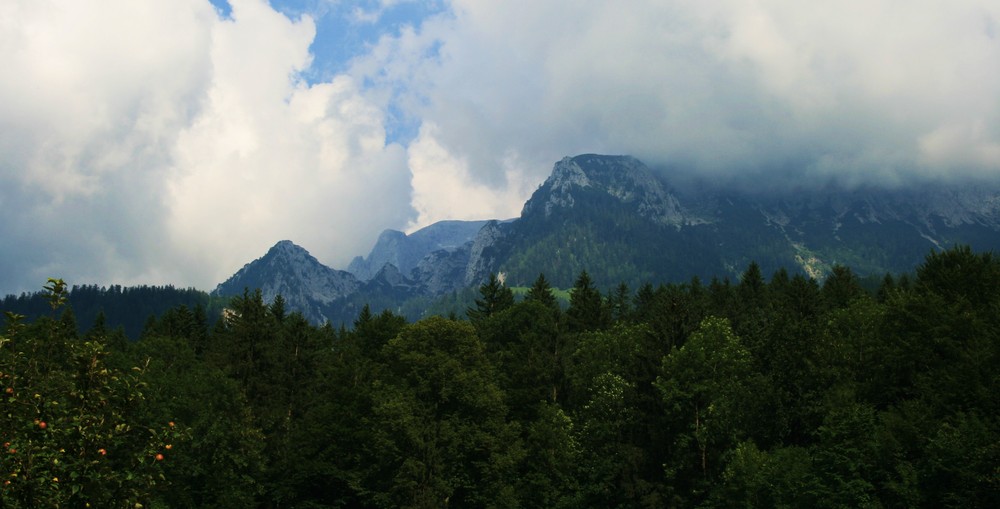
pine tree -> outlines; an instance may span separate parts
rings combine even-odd
[[[600,291],[595,288],[589,275],[584,269],[577,279],[571,294],[569,307],[567,311],[568,327],[570,332],[579,332],[605,329],[610,320],[608,311],[604,304]]]
[[[498,312],[511,307],[514,303],[514,298],[513,293],[500,279],[497,274],[493,273],[487,283],[483,284],[480,288],[481,299],[476,299],[474,308],[471,307],[467,309],[467,315],[471,321],[478,322]]]
[[[840,265],[835,265],[832,269],[831,273],[824,282],[821,291],[821,295],[826,305],[831,308],[841,308],[845,307],[853,300],[865,295],[865,291],[860,284],[850,268]]]
[[[558,304],[556,298],[552,293],[552,289],[544,274],[540,273],[538,277],[526,294],[525,301],[536,301],[550,307],[557,308]]]
[[[631,303],[631,295],[628,287],[626,283],[622,282],[618,286],[613,293],[608,296],[608,304],[611,313],[611,317],[614,322],[623,322],[629,320],[632,314]]]
[[[273,300],[271,305],[269,309],[271,313],[274,317],[277,322],[280,323],[283,321],[286,315],[286,302],[282,295],[278,294]]]
[[[755,261],[750,263],[747,269],[741,276],[737,291],[743,305],[762,305],[764,302],[763,296],[766,289],[766,285],[759,265]]]

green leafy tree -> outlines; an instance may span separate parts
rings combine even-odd
[[[374,490],[376,505],[403,507],[493,507],[514,506],[516,499],[511,478],[517,459],[516,435],[505,421],[506,408],[485,350],[470,324],[432,317],[409,326],[386,345],[384,354],[390,374],[375,386],[373,404],[376,434],[373,451],[387,475]]]
[[[289,505],[308,507],[377,507],[387,500],[382,491],[390,484],[395,472],[384,451],[377,446],[379,434],[374,408],[375,391],[388,376],[383,360],[383,347],[406,326],[404,318],[387,311],[374,316],[365,305],[354,324],[354,329],[334,334],[329,347],[321,348],[316,354],[312,375],[300,421],[291,431],[289,441],[293,461],[289,468],[287,484],[292,487],[297,499]]]
[[[551,308],[538,301],[527,300],[490,317],[478,329],[484,344],[497,371],[498,380],[507,397],[508,406],[516,418],[529,418],[540,401],[556,402],[565,398],[566,380],[566,364],[573,352],[567,335],[561,332],[559,323]]]
[[[131,348],[130,357],[143,363],[148,386],[146,393],[149,403],[144,413],[148,421],[159,422],[172,416],[189,426],[190,441],[182,444],[168,444],[167,459],[162,466],[172,488],[159,490],[158,499],[170,507],[209,508],[239,508],[255,506],[263,492],[261,481],[265,476],[264,434],[254,421],[249,404],[235,381],[225,376],[222,370],[199,361],[191,337],[157,335],[143,337]]]
[[[589,398],[579,411],[579,441],[583,447],[581,462],[582,489],[578,499],[579,506],[596,507],[617,507],[634,505],[638,502],[636,480],[642,452],[630,439],[637,417],[636,408],[633,403],[635,386],[621,376],[607,371],[595,377],[589,385]]]
[[[266,469],[255,481],[262,487],[261,499],[265,504],[281,505],[289,503],[297,498],[288,479],[295,461],[291,439],[302,418],[303,410],[310,405],[311,374],[315,369],[314,357],[318,351],[331,345],[322,345],[315,331],[299,313],[286,314],[280,322],[274,312],[276,306],[264,304],[260,289],[253,292],[245,290],[243,295],[232,299],[225,321],[225,327],[210,338],[213,346],[210,357],[212,364],[225,372],[238,386],[249,407],[253,425],[266,437],[263,450]]]
[[[71,313],[65,313],[60,321],[43,318],[26,327],[17,315],[8,314],[7,330],[0,337],[0,378],[4,393],[0,397],[0,442],[4,443],[0,462],[0,501],[6,507],[25,508],[48,507],[134,507],[138,504],[147,504],[155,497],[157,484],[163,480],[163,463],[170,460],[169,447],[184,447],[186,432],[172,421],[150,422],[141,418],[146,399],[145,365],[127,370],[118,370],[107,362],[109,353],[100,334],[78,339]],[[50,279],[45,288],[53,313],[66,303],[66,284],[60,279]]]
[[[722,454],[736,443],[745,427],[745,402],[749,400],[752,375],[752,361],[749,353],[733,332],[727,320],[710,316],[704,320],[699,328],[684,346],[673,351],[663,359],[662,373],[655,383],[661,392],[667,411],[673,418],[673,427],[676,431],[672,457],[668,464],[668,477],[675,481],[674,489],[689,490],[692,495],[703,496],[722,469]]]
[[[582,487],[577,476],[582,449],[577,438],[577,431],[572,420],[558,404],[543,402],[538,404],[534,411],[536,418],[526,424],[526,430],[524,442],[524,458],[519,467],[516,482],[521,506],[528,507],[570,508],[579,506]]]

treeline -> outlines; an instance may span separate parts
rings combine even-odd
[[[126,336],[133,339],[138,338],[148,320],[178,306],[185,306],[194,309],[202,307],[207,316],[218,316],[226,301],[212,298],[205,292],[192,288],[179,289],[170,285],[160,286],[145,285],[126,287],[119,285],[104,286],[90,285],[72,285],[66,294],[67,301],[81,327],[90,327],[100,315],[102,320],[117,327],[121,326]],[[0,309],[22,315],[32,321],[51,312],[45,292],[36,292],[7,296],[0,300]]]
[[[1000,260],[962,247],[929,255],[912,277],[886,277],[875,292],[866,291],[849,269],[838,267],[822,283],[780,270],[767,279],[753,263],[736,283],[715,280],[599,292],[586,272],[577,277],[568,308],[561,310],[542,275],[520,301],[494,277],[483,286],[466,319],[434,317],[410,323],[394,313],[362,310],[351,328],[315,327],[286,309],[280,297],[268,304],[254,291],[233,299],[224,318],[213,325],[188,306],[175,307],[147,325],[140,340],[131,344],[98,327],[79,336],[54,284],[46,293],[53,311],[27,326],[11,316],[0,347],[4,412],[0,412],[0,433],[7,449],[0,462],[0,507],[91,506],[242,507],[999,507],[1000,498]]]

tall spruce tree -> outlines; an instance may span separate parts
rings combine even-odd
[[[550,307],[557,308],[559,304],[552,292],[551,286],[545,277],[543,273],[540,273],[527,293],[525,297],[525,301],[536,301]]]
[[[605,329],[610,321],[608,310],[604,305],[600,291],[595,288],[589,274],[584,270],[580,274],[576,281],[570,297],[570,303],[567,313],[567,325],[570,332],[579,332]]]
[[[510,308],[514,303],[514,298],[513,293],[500,279],[496,273],[492,273],[488,282],[480,286],[480,293],[483,298],[475,300],[475,308],[471,307],[467,309],[467,315],[471,321],[478,322],[500,311]]]

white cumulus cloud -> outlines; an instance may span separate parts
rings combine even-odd
[[[386,143],[381,112],[361,95],[353,78],[338,75],[327,82],[308,84],[298,77],[310,65],[309,47],[316,33],[310,17],[290,21],[262,0],[233,0],[230,16],[222,20],[205,0],[173,0],[169,2],[17,0],[0,5],[0,66],[9,78],[0,81],[0,202],[3,271],[0,286],[6,291],[35,290],[51,275],[75,282],[172,283],[209,289],[278,240],[292,238],[329,264],[345,264],[351,256],[367,249],[381,228],[404,226],[413,216],[405,149]]]
[[[233,2],[232,20],[218,23],[213,33],[212,61],[217,63],[202,112],[180,136],[169,190],[171,210],[168,221],[172,242],[183,247],[185,271],[205,266],[205,280],[218,281],[261,254],[278,239],[289,238],[303,245],[326,263],[344,267],[353,255],[366,251],[381,228],[404,225],[412,212],[404,148],[386,144],[381,111],[360,96],[356,83],[348,76],[339,76],[326,83],[309,85],[295,76],[309,66],[308,48],[315,35],[310,18],[293,22],[260,2]]]

